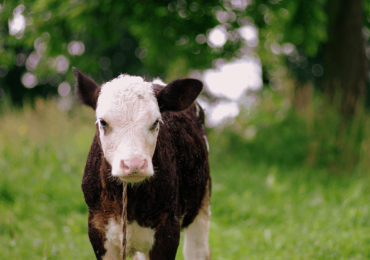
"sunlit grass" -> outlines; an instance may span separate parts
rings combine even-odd
[[[270,165],[268,161],[257,163],[243,159],[243,152],[228,153],[222,138],[222,134],[211,132],[209,137],[210,145],[210,160],[213,179],[212,204],[212,214],[209,240],[213,259],[370,259],[370,253],[370,178],[360,172],[344,175],[331,175],[324,169]],[[21,111],[8,112],[0,117],[0,259],[95,259],[87,234],[87,209],[80,186],[85,161],[95,129],[92,111],[78,106],[69,114],[60,112],[53,102],[38,101],[34,110],[27,108]],[[177,259],[183,259],[180,247]]]

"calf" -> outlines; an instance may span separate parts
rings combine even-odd
[[[175,80],[166,86],[146,82],[140,77],[121,75],[99,87],[96,83],[73,67],[74,74],[77,82],[76,91],[81,101],[95,110],[97,130],[88,155],[82,183],[82,188],[89,211],[88,224],[89,237],[97,259],[123,259],[127,256],[137,260],[149,259],[154,260],[175,259],[180,237],[180,230],[183,229],[185,238],[183,254],[186,260],[210,259],[210,252],[208,244],[208,235],[210,216],[210,190],[211,184],[209,172],[207,142],[204,124],[204,114],[202,108],[194,102],[202,89],[202,83],[194,79]]]

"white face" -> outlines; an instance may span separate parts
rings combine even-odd
[[[99,130],[100,139],[104,155],[106,159],[112,166],[112,175],[118,177],[122,180],[128,182],[138,182],[154,174],[152,159],[155,149],[161,116],[156,98],[152,89],[152,83],[145,82],[141,77],[135,77],[127,75],[122,75],[103,85],[97,102],[96,117]]]

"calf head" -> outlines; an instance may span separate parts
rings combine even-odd
[[[181,111],[189,107],[194,101],[202,90],[202,83],[194,79],[183,79],[174,81],[155,93],[151,82],[146,82],[140,77],[125,75],[121,75],[114,79],[105,83],[100,87],[91,79],[73,67],[73,72],[77,81],[76,92],[81,102],[93,108],[95,111],[101,146],[106,160],[112,166],[112,175],[118,177],[123,181],[128,182],[139,182],[154,174],[152,159],[155,150],[161,119],[161,113],[168,111]]]

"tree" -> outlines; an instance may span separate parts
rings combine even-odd
[[[324,67],[325,71],[323,85],[324,90],[331,101],[334,102],[337,95],[339,108],[345,119],[351,118],[355,113],[357,108],[364,100],[367,81],[366,73],[368,69],[368,62],[365,51],[364,45],[365,41],[362,32],[364,24],[363,15],[363,8],[361,0],[329,0],[327,8],[328,12],[328,41],[326,45],[324,59]]]

